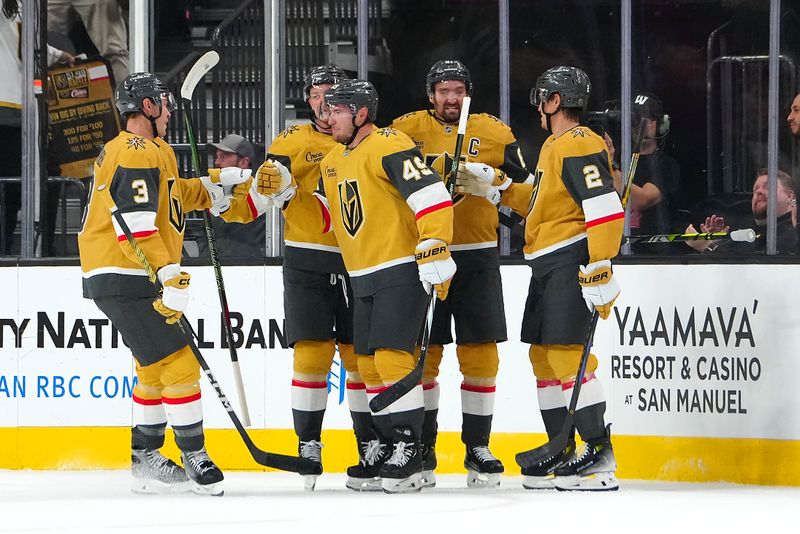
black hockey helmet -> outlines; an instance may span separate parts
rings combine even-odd
[[[430,69],[426,77],[426,92],[429,97],[434,94],[434,87],[436,83],[444,81],[455,80],[463,81],[465,83],[467,94],[472,95],[470,72],[463,63],[457,60],[439,60]]]
[[[549,69],[539,76],[535,85],[530,94],[530,103],[537,108],[540,103],[547,101],[553,93],[558,93],[561,98],[561,106],[565,108],[578,108],[582,110],[586,109],[591,88],[591,84],[588,75],[581,69],[569,66],[558,66]]]
[[[172,113],[177,107],[174,98],[168,87],[153,74],[148,72],[141,72],[128,75],[117,87],[115,94],[116,105],[121,117],[130,113],[142,113],[142,102],[146,97],[152,100],[160,106],[162,97],[167,97],[168,109]]]
[[[312,86],[327,84],[333,85],[340,81],[348,78],[343,69],[334,64],[316,66],[305,75],[303,91],[304,98],[308,99],[310,95],[310,90]]]
[[[362,106],[368,108],[368,122],[374,122],[377,116],[378,102],[378,94],[374,87],[369,81],[354,79],[344,79],[333,85],[325,94],[325,101],[328,106],[345,105],[349,106],[354,116]]]

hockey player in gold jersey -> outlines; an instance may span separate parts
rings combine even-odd
[[[285,221],[284,233],[285,239],[283,274],[287,342],[294,348],[293,374],[291,399],[295,431],[299,439],[299,454],[318,463],[317,475],[306,475],[307,488],[312,488],[316,477],[322,473],[321,450],[321,432],[328,395],[327,379],[337,347],[347,374],[347,395],[361,462],[348,470],[347,488],[365,491],[382,490],[377,475],[378,463],[388,457],[388,447],[379,441],[373,430],[364,384],[360,377],[352,343],[352,291],[335,236],[320,220],[324,199],[317,192],[320,182],[319,161],[338,144],[332,137],[323,95],[335,82],[348,78],[342,69],[334,65],[322,65],[312,68],[305,77],[304,94],[311,113],[312,123],[291,126],[277,136],[268,149],[267,161],[262,165],[249,189],[240,186],[235,194],[247,195],[249,210],[240,205],[223,213],[223,219],[247,222],[259,216],[271,205],[281,208]]]
[[[215,213],[227,208],[230,201],[223,188],[243,182],[250,175],[237,169],[210,170],[210,177],[179,179],[174,151],[163,139],[175,103],[166,86],[150,73],[134,73],[121,82],[116,91],[116,104],[127,128],[106,145],[94,164],[94,182],[78,240],[82,271],[84,297],[92,299],[109,318],[133,353],[138,381],[133,391],[132,466],[134,491],[148,493],[188,490],[203,494],[222,495],[223,475],[205,451],[199,381],[200,367],[176,324],[188,304],[190,275],[182,270],[180,265],[186,212],[210,207]],[[120,212],[164,288],[159,296],[111,212],[112,207]],[[180,467],[160,453],[168,420],[172,427],[184,466]]]
[[[354,292],[354,341],[360,373],[366,383],[368,397],[373,397],[408,374],[415,366],[413,353],[429,300],[426,291],[436,291],[440,299],[444,299],[456,267],[448,248],[452,238],[452,202],[440,177],[423,162],[422,155],[408,136],[392,128],[377,128],[373,123],[377,114],[378,96],[373,86],[365,80],[345,80],[333,86],[324,97],[330,107],[332,136],[341,143],[324,158],[320,166],[325,192],[330,204],[330,222],[336,235]],[[419,443],[423,418],[423,388],[419,385],[381,412],[373,414],[373,421],[382,438],[393,443],[393,454],[382,466],[379,473],[384,491],[391,493],[421,490],[422,463]]]
[[[622,235],[624,213],[610,173],[611,163],[603,139],[578,123],[579,115],[587,106],[591,83],[585,72],[574,67],[553,67],[540,76],[531,94],[531,103],[538,108],[542,127],[551,132],[541,149],[533,184],[508,183],[505,177],[490,169],[478,169],[474,172],[459,173],[460,189],[476,184],[504,187],[502,202],[526,218],[524,254],[532,269],[528,298],[523,316],[522,341],[531,344],[529,356],[536,376],[539,405],[549,438],[558,434],[563,426],[592,312],[597,309],[601,318],[606,319],[620,290],[611,270],[611,261],[618,253]],[[572,490],[613,490],[619,486],[615,477],[616,465],[608,431],[604,423],[605,401],[601,385],[595,374],[597,359],[591,354],[576,410],[575,424],[587,447],[577,456],[573,440],[564,452],[538,465],[523,469],[524,486],[531,489],[553,487]]]
[[[461,388],[463,420],[461,437],[466,447],[465,467],[468,471],[468,487],[497,487],[504,465],[488,450],[499,361],[497,343],[507,339],[497,240],[499,189],[489,186],[481,196],[457,195],[454,201],[454,231],[451,251],[458,268],[447,299],[436,308],[423,377],[425,412],[422,441],[425,486],[435,486],[433,470],[436,466],[435,448],[439,394],[437,378],[445,344],[452,343],[451,320],[455,320],[457,355],[463,377]],[[433,109],[411,112],[395,120],[391,126],[409,135],[422,152],[426,162],[441,171],[450,169],[455,145],[457,125],[464,97],[472,94],[472,82],[469,71],[459,60],[440,60],[432,66],[426,78],[426,92]],[[500,170],[512,180],[521,182],[529,178],[516,139],[508,126],[491,114],[469,114],[461,159],[469,166],[483,165]]]

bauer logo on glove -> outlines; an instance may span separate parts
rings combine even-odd
[[[612,272],[610,260],[603,260],[579,267],[578,279],[581,286],[582,295],[590,312],[596,310],[602,319],[607,319],[620,290]]]
[[[430,258],[432,259],[440,259],[438,258],[433,258],[433,256],[442,255],[442,260],[446,254],[449,258],[448,250],[446,245],[442,244],[441,246],[435,246],[429,249],[418,252],[415,255],[415,260],[419,262],[424,259]]]
[[[426,291],[430,294],[431,286],[435,289],[440,300],[444,300],[447,296],[451,280],[456,271],[456,265],[445,242],[435,239],[428,239],[418,244],[415,251],[415,258],[418,264],[419,277]]]

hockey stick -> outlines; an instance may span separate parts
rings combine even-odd
[[[431,300],[428,308],[426,321],[422,336],[419,359],[412,371],[397,382],[391,385],[384,391],[372,399],[369,404],[370,410],[374,413],[380,412],[412,390],[421,381],[427,352],[429,344],[430,331],[432,327],[433,317],[437,295],[435,288],[431,288]],[[458,126],[456,144],[448,188],[451,198],[454,194],[457,172],[462,150],[471,99],[468,95],[463,100]]]
[[[593,341],[594,334],[599,320],[599,312],[595,309],[592,313],[589,327],[584,343],[579,366],[575,379],[566,417],[561,430],[558,434],[543,445],[536,448],[518,453],[515,457],[517,464],[522,468],[527,468],[541,463],[561,453],[573,438],[575,427],[575,412]],[[636,151],[632,154],[629,169],[628,177],[621,200],[623,211],[626,206],[630,196],[632,185],[639,159],[641,143],[643,139],[645,124],[645,118],[640,121],[635,143]]]
[[[221,402],[255,462],[266,467],[303,474],[313,473],[316,465],[308,459],[263,451],[255,445],[236,414],[205,359],[200,352],[193,338],[194,333],[190,324],[184,315],[176,325],[181,331],[186,341]],[[127,240],[145,271],[149,279],[157,289],[161,289],[157,276],[138,243],[133,236],[121,213],[120,214],[117,207],[110,209],[114,218],[124,233]]]
[[[374,413],[382,411],[409,392],[420,383],[424,368],[424,364],[429,345],[430,331],[431,331],[437,295],[435,288],[431,288],[432,292],[430,302],[428,306],[425,325],[423,331],[419,359],[412,371],[372,399],[369,404],[370,410]]]
[[[738,242],[754,242],[757,237],[756,232],[752,229],[741,229],[728,232],[681,233],[663,234],[645,235],[623,236],[628,243],[665,243],[695,241],[728,240]]]
[[[463,99],[458,125],[456,142],[454,156],[450,172],[448,188],[451,198],[455,196],[455,189],[457,178],[457,173],[461,155],[463,142],[468,118],[471,101],[471,97],[465,96]]]
[[[251,424],[238,357],[233,338],[231,320],[219,258],[208,210],[203,210],[203,220],[212,264],[214,271],[223,318],[224,330],[230,354],[235,382],[244,426],[248,428]],[[184,104],[184,118],[191,149],[194,169],[199,175],[201,171],[199,154],[191,118],[191,100],[195,89],[198,84],[209,71],[216,66],[219,61],[219,56],[217,52],[212,50],[200,57],[190,70],[181,87],[180,91]]]

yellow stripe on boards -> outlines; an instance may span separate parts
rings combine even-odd
[[[617,476],[622,479],[700,482],[728,482],[750,484],[800,486],[800,469],[795,459],[800,457],[800,441],[783,440],[669,437],[614,435],[613,441],[618,467]],[[0,432],[0,469],[127,469],[130,464],[130,429],[122,427],[1,427]],[[211,457],[225,470],[269,470],[254,463],[237,432],[225,429],[206,429],[206,443]],[[341,472],[358,461],[353,434],[347,430],[326,430],[322,434],[324,467],[326,472]],[[543,444],[546,438],[543,434],[494,433],[491,442],[492,451],[504,462],[507,475],[519,475],[519,469],[514,460],[515,453]],[[463,473],[464,448],[458,432],[441,432],[437,441],[438,473]],[[291,429],[277,430],[251,430],[250,434],[257,445],[267,451],[293,455],[297,454],[297,438]],[[163,452],[176,461],[180,457],[169,430]]]

